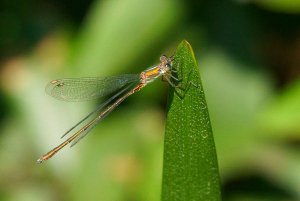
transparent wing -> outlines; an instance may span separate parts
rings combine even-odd
[[[100,119],[99,116],[98,116],[91,121],[91,122],[84,126],[84,129],[81,131],[83,132],[79,132],[75,139],[72,141],[71,146],[71,147],[78,143],[81,139],[85,137],[95,126],[107,116],[114,110],[115,107],[113,107],[113,109],[107,111]],[[127,92],[132,89],[135,85],[135,83],[132,83],[126,87],[122,90],[120,91],[112,97],[106,101],[100,106],[101,108],[101,109],[105,107],[109,104],[115,99],[119,97],[125,92]],[[97,108],[97,111],[101,110],[100,109]],[[112,105],[111,105],[107,107],[112,107]]]
[[[107,100],[100,105],[94,110],[91,112],[76,124],[72,127],[65,133],[60,137],[63,138],[65,136],[77,127],[84,122],[90,117],[94,114],[98,113],[99,112],[109,104],[115,99],[125,92],[127,91],[134,86],[135,83],[132,83],[120,90],[115,94]]]
[[[63,135],[64,136],[69,133],[76,128],[81,124],[86,121],[91,117],[95,115],[92,120],[87,123],[71,136],[59,145],[54,148],[47,153],[40,157],[37,161],[37,163],[41,163],[47,160],[57,153],[60,150],[66,146],[67,144],[72,143],[71,146],[73,146],[89,133],[91,130],[93,128],[115,108],[118,104],[114,105],[117,102],[113,103],[110,102],[117,101],[120,103],[126,98],[124,97],[121,101],[122,94],[125,95],[129,93],[128,89],[129,90],[132,90],[133,88],[137,83],[134,83],[134,82],[127,85],[120,90],[106,101],[102,104],[96,108],[97,109],[90,113],[84,118],[76,124]],[[113,105],[109,105],[110,103]],[[103,111],[101,110],[104,109]],[[101,113],[102,115],[99,114]]]
[[[96,99],[110,94],[119,89],[130,83],[135,82],[139,80],[139,75],[135,74],[128,74],[124,75],[109,77],[99,78],[95,77],[79,78],[67,78],[54,80],[49,83],[46,87],[46,92],[51,96],[57,99],[65,101],[83,101]]]
[[[88,124],[86,125],[84,130],[76,136],[76,138],[72,141],[71,146],[72,147],[76,144],[90,132],[94,127],[108,115],[116,108],[111,106],[113,105],[111,105],[107,107],[112,107],[112,109],[107,111],[100,119],[98,115],[95,119],[94,119]],[[131,90],[135,87],[135,83],[131,83],[130,85],[125,88],[121,91],[116,94],[116,95],[112,97],[103,104],[106,106],[110,103],[116,98],[121,96],[125,91],[126,93]]]

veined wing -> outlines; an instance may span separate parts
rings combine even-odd
[[[66,78],[54,80],[49,83],[46,87],[46,92],[51,96],[57,99],[67,101],[83,101],[96,99],[110,94],[119,89],[130,83],[135,82],[139,80],[139,75],[135,74],[126,74],[124,75],[100,78],[96,77],[76,78]]]
[[[84,122],[94,114],[98,113],[104,108],[108,105],[115,99],[117,98],[125,92],[132,88],[133,87],[135,83],[130,83],[125,87],[121,89],[115,94],[112,96],[107,100],[100,105],[93,111],[91,112],[85,117],[76,124],[65,133],[63,134],[61,138],[62,138],[69,133],[78,126]]]
[[[73,141],[72,139],[71,147],[78,143],[81,139],[85,137],[90,131],[92,129],[101,121],[114,110],[116,106],[120,103],[120,98],[122,98],[122,93],[124,96],[124,92],[126,94],[130,91],[135,87],[136,87],[136,83],[131,83],[122,90],[121,90],[111,98],[104,102],[102,106],[99,106],[102,108],[100,109],[105,108],[104,111],[100,112],[102,113],[100,117],[99,115],[87,124],[76,133],[76,136]],[[115,105],[117,101],[118,102],[119,102],[117,105]],[[99,111],[100,108],[96,110]]]
[[[116,107],[111,106],[107,106],[116,99],[121,98],[118,96],[120,96],[124,93],[128,93],[128,90],[132,90],[132,87],[134,87],[136,83],[134,83],[134,82],[129,84],[125,87],[118,91],[116,94],[109,98],[109,99],[99,106],[94,111],[90,113],[70,129],[62,136],[64,136],[84,122],[97,113],[99,114],[95,116],[94,117],[94,118],[82,127],[76,132],[71,136],[59,145],[54,148],[47,153],[40,157],[37,161],[37,163],[41,163],[47,160],[57,153],[60,150],[68,144],[72,142],[71,146],[73,146],[89,133],[89,131],[93,128],[111,112]],[[100,112],[102,113],[101,117],[99,113]],[[103,112],[100,111],[104,108]]]

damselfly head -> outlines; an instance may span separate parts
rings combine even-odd
[[[161,72],[164,73],[171,70],[172,66],[172,59],[167,57],[168,56],[162,55],[160,58],[161,63],[160,64]]]

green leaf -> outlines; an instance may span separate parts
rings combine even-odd
[[[190,45],[187,41],[183,41],[178,47],[174,57],[174,66],[177,70],[178,78],[181,78],[180,85],[185,90],[174,89],[170,92],[169,99],[169,108],[167,116],[164,147],[163,181],[162,190],[162,201],[217,201],[221,200],[220,183],[216,153],[212,131],[208,110],[202,85],[198,66],[195,59],[193,51]]]

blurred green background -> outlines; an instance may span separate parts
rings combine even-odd
[[[168,84],[157,81],[131,97],[93,130],[91,134],[72,149],[66,148],[44,164],[36,165],[36,159],[62,141],[58,137],[97,105],[97,101],[76,103],[58,101],[45,94],[45,85],[52,79],[64,77],[106,76],[127,73],[137,73],[158,62],[161,54],[172,55],[181,39],[187,39],[193,47],[198,60],[211,116],[219,162],[224,201],[300,201],[300,0],[233,0],[229,1],[125,0],[41,0],[1,0],[0,5],[0,161],[0,200],[7,201],[101,200],[110,201],[160,201],[164,126]]]

